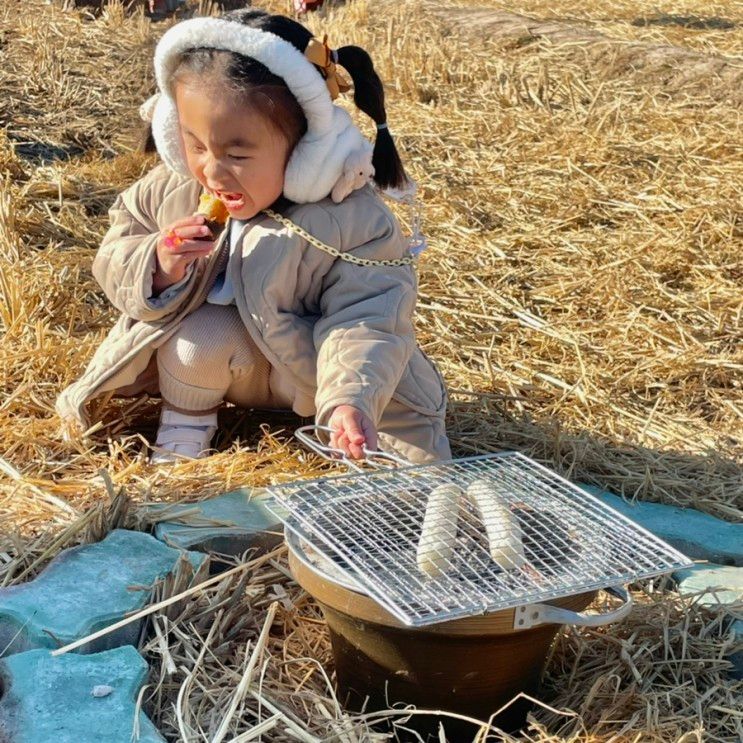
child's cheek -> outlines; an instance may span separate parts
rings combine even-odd
[[[193,155],[187,154],[186,157],[186,162],[189,169],[191,175],[203,185],[203,178],[201,170],[198,166],[198,162],[196,158],[193,157]]]

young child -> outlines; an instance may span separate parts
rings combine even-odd
[[[164,34],[154,54],[159,94],[142,107],[152,123],[151,137],[163,162],[119,196],[110,211],[111,225],[93,262],[93,274],[121,316],[79,380],[62,392],[56,406],[62,420],[83,429],[89,425],[85,404],[104,394],[160,393],[163,403],[153,462],[206,456],[217,425],[217,411],[225,400],[246,408],[288,408],[334,430],[330,443],[358,459],[365,449],[381,448],[416,462],[451,458],[444,423],[447,396],[440,373],[416,345],[412,320],[417,286],[406,238],[368,179],[372,173],[378,188],[405,186],[406,178],[386,122],[383,87],[365,50],[350,45],[334,51],[294,20],[251,9],[178,23]],[[353,82],[355,104],[376,121],[378,131],[373,151],[345,110],[331,102]],[[220,199],[230,214],[225,229],[217,236],[196,209],[203,191]]]

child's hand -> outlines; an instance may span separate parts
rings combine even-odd
[[[157,246],[157,268],[153,278],[153,290],[158,293],[181,280],[185,277],[188,268],[196,259],[208,255],[214,247],[213,235],[205,223],[205,217],[201,215],[193,215],[177,221],[164,230]]]
[[[364,457],[363,449],[376,450],[378,445],[377,440],[377,433],[370,418],[358,409],[349,405],[341,405],[334,409],[328,424],[333,431],[330,440],[330,446],[342,450],[353,459],[360,459]]]

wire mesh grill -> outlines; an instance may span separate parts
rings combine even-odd
[[[311,542],[312,547],[362,587],[372,597],[405,624],[419,626],[558,598],[669,572],[690,565],[686,557],[638,525],[544,467],[517,452],[510,452],[445,462],[302,481],[269,488],[283,509],[286,525]],[[441,484],[454,484],[464,491],[486,484],[487,503],[460,497],[457,518],[448,520],[433,553],[438,574],[432,576],[420,570],[418,548],[430,493]],[[518,553],[506,550],[497,561],[493,558],[493,544],[513,541],[514,529],[518,536]]]

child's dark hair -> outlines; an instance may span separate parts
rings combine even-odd
[[[197,48],[186,52],[174,74],[174,78],[191,73],[202,75],[218,72],[233,85],[237,94],[241,95],[277,126],[290,144],[289,153],[306,131],[307,125],[303,110],[289,90],[283,79],[273,74],[260,62],[233,52],[206,48]],[[337,49],[337,62],[346,69],[353,79],[355,104],[379,125],[386,123],[383,85],[367,52],[358,46],[347,46]],[[313,34],[299,23],[285,16],[271,15],[261,10],[249,8],[229,12],[222,15],[223,19],[272,33],[290,43],[303,53]],[[382,188],[405,186],[407,179],[402,163],[389,130],[385,127],[377,131],[372,161],[375,171],[374,181]],[[144,152],[155,152],[155,143],[148,125],[141,147]]]

